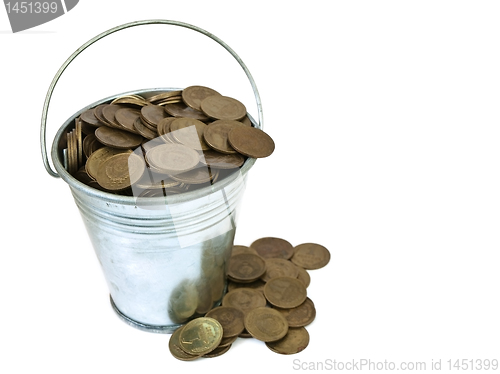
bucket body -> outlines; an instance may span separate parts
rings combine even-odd
[[[152,89],[125,93],[101,100],[81,110],[67,120],[56,134],[52,149],[52,161],[59,175],[68,183],[84,222],[109,288],[112,306],[122,320],[135,327],[146,331],[171,333],[181,324],[206,312],[220,303],[226,289],[226,274],[236,229],[237,214],[244,190],[247,173],[256,160],[249,158],[239,170],[210,186],[176,195],[162,197],[140,198],[140,202],[134,196],[123,196],[97,190],[82,183],[70,175],[63,166],[63,150],[65,146],[65,135],[74,125],[74,119],[86,110],[97,105],[109,102],[116,97],[132,93],[147,96],[175,89]]]

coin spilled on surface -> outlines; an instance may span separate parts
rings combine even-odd
[[[330,252],[324,246],[314,243],[304,243],[294,247],[287,241],[281,238],[267,237],[256,240],[249,246],[237,245],[233,246],[227,274],[228,290],[222,300],[222,305],[209,310],[204,317],[196,318],[178,328],[171,336],[169,342],[169,349],[172,355],[179,360],[190,361],[202,357],[216,357],[226,353],[237,338],[252,338],[262,341],[273,352],[286,355],[299,353],[308,346],[310,337],[305,327],[314,321],[317,314],[313,301],[307,296],[307,288],[311,282],[308,270],[323,268],[330,262]],[[197,336],[199,340],[204,342],[203,346],[194,348],[190,342],[193,332],[206,323],[212,323],[207,330]],[[212,319],[220,324],[213,324]]]

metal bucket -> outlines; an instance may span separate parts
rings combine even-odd
[[[119,317],[128,324],[145,331],[164,333],[171,333],[181,324],[206,312],[220,303],[226,289],[227,264],[231,253],[235,233],[237,208],[242,196],[248,171],[255,164],[255,159],[248,158],[239,171],[207,187],[172,196],[140,198],[140,205],[136,197],[117,195],[97,190],[82,183],[69,174],[63,166],[63,150],[66,146],[65,133],[74,127],[74,119],[86,110],[99,104],[108,102],[122,94],[107,98],[86,107],[76,113],[61,126],[54,139],[51,155],[53,164],[57,172],[53,171],[48,161],[45,137],[46,121],[51,96],[58,79],[74,58],[86,48],[107,35],[126,28],[148,24],[165,24],[188,28],[206,35],[219,43],[239,62],[251,83],[257,103],[259,122],[250,119],[255,127],[262,128],[262,112],[259,95],[253,79],[245,65],[232,49],[215,36],[194,26],[176,21],[160,20],[148,20],[124,24],[100,34],[83,45],[64,63],[54,78],[47,94],[43,110],[41,128],[41,146],[44,165],[51,176],[62,178],[69,186],[82,217],[105,276],[109,288],[111,304]],[[162,88],[129,92],[146,96],[175,89]]]

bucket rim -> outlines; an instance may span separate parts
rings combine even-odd
[[[97,101],[79,110],[67,119],[61,126],[54,137],[51,152],[51,156],[53,164],[61,178],[69,185],[71,189],[75,189],[91,197],[94,197],[106,202],[111,203],[127,205],[137,205],[137,197],[133,196],[126,196],[98,190],[85,184],[74,177],[66,170],[60,160],[60,151],[59,146],[61,138],[70,127],[74,121],[81,113],[98,105],[107,103],[121,96],[135,94],[140,94],[157,93],[182,90],[179,88],[170,88],[159,87],[155,88],[139,89],[116,94]],[[257,159],[249,157],[238,170],[240,171],[231,174],[211,185],[194,190],[172,195],[156,197],[140,197],[141,206],[170,205],[198,199],[223,189],[240,176],[245,177],[247,173],[255,163]],[[260,128],[262,127],[255,121],[251,115],[247,111],[247,115],[255,127]]]

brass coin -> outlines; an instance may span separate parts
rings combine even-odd
[[[253,338],[253,337],[246,329],[237,337],[246,338]]]
[[[89,156],[87,161],[85,165],[85,169],[88,175],[95,180],[97,176],[98,171],[102,163],[111,157],[117,154],[124,153],[130,154],[132,150],[124,150],[108,147],[104,147],[99,149],[94,152]]]
[[[252,123],[250,119],[247,114],[247,116],[246,116],[242,119],[240,120],[244,125],[252,127]]]
[[[208,121],[209,119],[203,112],[192,109],[182,102],[183,103],[173,103],[164,105],[165,111],[172,116],[180,118],[191,118],[196,119],[202,121]]]
[[[252,243],[250,247],[256,250],[259,255],[264,258],[277,258],[290,259],[294,253],[294,249],[292,245],[287,241],[283,239],[279,238],[271,237],[266,237],[257,240]]]
[[[167,117],[167,114],[162,106],[152,105],[148,105],[141,108],[141,117],[144,121],[153,126],[156,127],[160,120],[161,120],[166,117]]]
[[[273,139],[268,134],[257,128],[244,126],[233,128],[229,133],[228,138],[229,144],[238,152],[248,157],[257,158],[264,158],[269,156],[274,152],[275,146]]]
[[[205,141],[203,136],[204,130],[207,126],[207,125],[200,121],[195,119],[189,118],[178,118],[170,123],[170,133],[176,141],[189,147],[193,149],[201,151],[210,149],[210,148]]]
[[[235,256],[235,255],[243,253],[249,253],[256,254],[257,256],[257,252],[254,249],[247,246],[239,245],[233,245],[231,256]]]
[[[94,134],[96,127],[88,124],[82,120],[80,118],[80,121],[82,129],[81,129],[83,134],[87,135],[92,134]]]
[[[176,91],[169,91],[160,93],[150,97],[147,99],[150,103],[154,103],[158,101],[160,101],[174,97],[180,96],[182,93],[183,92],[178,90]]]
[[[182,98],[185,104],[190,107],[196,110],[201,111],[201,101],[209,96],[216,95],[220,95],[218,92],[210,88],[202,86],[191,86],[182,90]]]
[[[276,341],[284,337],[288,331],[288,324],[286,320],[279,312],[274,309],[265,307],[259,307],[248,312],[245,317],[244,322],[246,330],[256,339],[266,342]]]
[[[303,283],[296,278],[286,277],[277,277],[269,280],[264,288],[264,296],[271,304],[277,307],[287,309],[296,307],[303,303],[307,297],[307,291]]]
[[[225,306],[219,306],[209,311],[204,317],[210,317],[215,319],[221,324],[223,331],[223,338],[235,337],[242,333],[244,329],[244,313],[239,309],[233,307]]]
[[[93,180],[88,174],[85,170],[85,167],[83,166],[78,169],[79,170],[75,173],[74,177],[81,182],[85,184],[87,184]]]
[[[283,259],[279,258],[268,258],[265,260],[266,268],[266,272],[262,275],[261,279],[266,282],[273,278],[281,277],[286,276],[294,278],[297,278],[298,274],[298,270],[296,266],[288,260]]]
[[[186,353],[194,355],[204,355],[216,349],[221,341],[223,333],[222,325],[215,319],[208,317],[199,317],[187,323],[182,330],[180,334],[180,346]]]
[[[321,245],[313,243],[305,243],[299,245],[294,248],[294,253],[291,261],[295,264],[305,269],[309,269],[310,270],[322,268],[328,264],[330,260],[330,253],[327,248]]]
[[[229,346],[237,340],[238,336],[233,336],[235,337],[231,337],[225,338],[223,337],[220,344],[219,345],[217,349],[220,348]]]
[[[111,127],[116,127],[114,128],[122,129],[122,126],[116,121],[115,117],[115,113],[120,109],[124,108],[125,107],[120,105],[114,104],[110,104],[105,106],[102,108],[102,114],[107,124],[111,125]]]
[[[266,283],[260,279],[256,280],[257,281],[246,283],[236,282],[229,280],[228,283],[228,291],[231,291],[238,288],[248,288],[253,289],[262,293],[263,295],[263,290]]]
[[[245,158],[240,154],[236,153],[232,154],[223,154],[216,151],[210,150],[205,150],[200,156],[200,162],[212,168],[221,169],[233,169],[241,167],[245,163]]]
[[[146,157],[150,165],[156,168],[156,169],[167,173],[173,175],[189,171],[195,168],[199,162],[199,154],[194,150],[181,144],[162,144],[151,149],[146,153]]]
[[[301,267],[296,265],[296,266],[298,270],[298,274],[297,278],[301,281],[302,281],[306,288],[310,285],[311,278],[310,277],[309,273],[305,269]]]
[[[96,142],[100,144],[95,136],[95,135],[93,132],[92,134],[88,134],[83,140],[82,145],[83,151],[85,155],[87,158],[87,160],[93,151],[91,147],[93,142]]]
[[[96,180],[101,187],[111,191],[119,191],[127,188],[140,179],[146,168],[144,161],[142,158],[133,153],[120,153],[109,158],[103,162],[100,166],[96,176]]]
[[[266,342],[267,347],[273,351],[273,352],[286,355],[299,353],[307,347],[309,343],[309,334],[303,326],[298,328],[290,328],[285,336],[281,339],[277,341],[273,342]]]
[[[141,118],[137,118],[134,122],[133,126],[137,132],[137,133],[141,135],[147,139],[152,140],[156,138],[157,137],[157,133],[156,133],[149,128],[145,126],[142,119]]]
[[[228,143],[228,135],[231,130],[238,127],[246,127],[242,123],[238,121],[228,120],[217,120],[206,126],[204,130],[203,136],[207,144],[213,149],[219,152],[226,154],[232,154],[237,153],[232,146]]]
[[[143,140],[142,136],[128,132],[123,130],[110,128],[102,126],[96,129],[95,135],[100,142],[105,145],[110,147],[122,149],[136,148],[141,144]]]
[[[80,117],[82,121],[86,122],[85,123],[94,127],[98,127],[102,125],[102,123],[95,117],[94,113],[94,109],[88,109],[82,113]]]
[[[167,143],[171,143],[174,144],[178,142],[174,139],[174,138],[170,132],[171,131],[170,126],[173,121],[177,119],[176,117],[166,117],[158,123],[157,130],[158,135],[160,135],[162,140]]]
[[[186,353],[180,346],[180,334],[185,326],[181,326],[176,330],[174,332],[171,336],[169,340],[169,349],[172,355],[176,358],[183,361],[189,361],[194,360],[202,356],[198,354],[196,355]]]
[[[82,139],[82,132],[81,121],[77,120],[75,128],[77,144],[77,151],[78,165],[78,169],[82,164],[83,166],[83,158]]]
[[[212,358],[220,356],[224,354],[231,348],[231,344],[227,344],[229,345],[220,346],[220,345],[213,351],[209,353],[202,356],[204,358]]]
[[[137,107],[141,107],[145,106],[149,104],[147,101],[138,99],[139,98],[126,96],[127,97],[121,97],[116,99],[111,102],[111,104],[120,104],[133,105]]]
[[[288,309],[276,308],[286,319],[290,327],[300,327],[308,325],[315,319],[316,315],[316,310],[314,304],[310,298],[306,298],[306,300],[300,305],[294,308]]]
[[[67,155],[68,165],[67,170],[69,174],[73,175],[73,174],[76,170],[75,171],[75,166],[73,158],[73,135],[71,131],[67,133]]]
[[[171,178],[179,182],[190,184],[201,184],[209,182],[215,177],[216,173],[211,172],[205,167],[201,167],[182,173],[171,175]]]
[[[256,290],[248,288],[238,288],[231,291],[227,292],[222,301],[222,306],[231,306],[237,308],[241,310],[245,313],[249,311],[258,307],[264,307],[266,304],[266,300],[263,294]]]
[[[264,260],[259,256],[254,254],[246,253],[231,256],[229,263],[228,270],[228,276],[234,281],[252,282],[263,276],[266,271],[266,264]]]
[[[93,108],[93,113],[96,119],[100,122],[99,126],[101,125],[105,125],[110,126],[106,121],[106,120],[103,116],[102,112],[104,107],[108,105],[109,104],[101,104]]]
[[[210,118],[222,120],[238,120],[243,118],[247,114],[245,106],[242,103],[235,99],[230,97],[219,95],[213,95],[207,97],[201,101],[200,107],[202,112],[206,114]]]
[[[118,124],[124,129],[134,133],[138,134],[137,130],[134,126],[134,122],[139,118],[141,114],[140,110],[136,109],[128,108],[121,108],[116,111],[115,115],[115,119]]]

